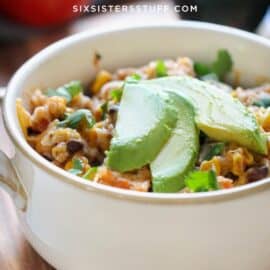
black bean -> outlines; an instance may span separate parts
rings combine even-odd
[[[97,159],[96,159],[92,161],[91,160],[91,165],[92,167],[96,167],[102,165],[103,161],[102,159],[102,161]]]
[[[253,182],[264,178],[267,177],[268,173],[268,167],[264,165],[265,166],[255,167],[249,168],[246,173],[246,175],[248,182]]]
[[[237,180],[238,178],[239,177],[235,175],[231,172],[230,172],[226,174],[225,177],[233,180]]]
[[[119,106],[114,104],[110,106],[109,105],[108,113],[110,114],[117,113],[119,108]]]
[[[119,107],[118,105],[111,105],[108,110],[108,113],[110,121],[114,124],[115,123],[117,119],[117,115]]]
[[[71,140],[67,142],[67,148],[68,152],[72,154],[76,152],[81,150],[83,147],[83,143],[81,141],[75,140]]]
[[[32,127],[28,127],[27,130],[27,134],[30,136],[34,136],[39,134],[41,132],[35,131]]]

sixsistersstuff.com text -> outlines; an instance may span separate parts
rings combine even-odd
[[[130,5],[73,5],[72,10],[75,13],[113,13],[111,12],[118,13],[127,13],[131,12],[144,13],[165,13],[173,9],[174,12],[179,13],[197,13],[198,11],[198,6],[196,5],[174,5],[174,6],[163,4],[150,5],[144,4],[132,4]]]

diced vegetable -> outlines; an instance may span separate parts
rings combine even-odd
[[[83,168],[83,164],[81,160],[76,158],[75,157],[72,161],[72,168],[68,170],[71,173],[75,175],[78,175],[82,173]]]
[[[268,176],[269,171],[268,167],[264,165],[260,166],[258,166],[249,168],[246,172],[246,177],[248,181],[248,182],[252,182],[257,181],[264,178]]]
[[[96,173],[98,168],[96,167],[92,167],[88,169],[86,173],[82,176],[84,179],[93,180],[94,177]]]
[[[110,94],[112,98],[113,99],[117,102],[120,102],[123,92],[123,89],[121,88],[117,88],[119,89],[113,89]]]
[[[213,72],[220,78],[223,78],[225,75],[231,71],[233,64],[232,58],[227,50],[221,49],[223,50],[219,50],[218,53],[216,61],[212,64],[212,68]]]
[[[218,51],[216,60],[211,64],[209,65],[203,63],[197,62],[194,63],[194,69],[197,75],[197,76],[201,77],[212,73],[216,74],[219,79],[223,79],[225,75],[231,71],[233,66],[233,62],[231,57],[228,51],[224,49],[222,49]]]
[[[206,76],[207,74],[211,74],[212,72],[210,67],[205,64],[199,62],[195,62],[194,64],[194,68],[195,72],[199,77]]]
[[[132,83],[133,82],[137,83],[140,79],[141,81],[141,76],[140,75],[135,73],[136,74],[132,74],[132,75],[127,77],[125,80],[125,82]]]
[[[22,101],[21,99],[17,99],[16,104],[16,108],[18,119],[24,135],[26,138],[28,135],[27,129],[31,126],[31,116],[29,112],[25,109],[22,103]]]
[[[47,96],[59,96],[63,97],[69,102],[77,95],[82,92],[83,92],[83,88],[80,82],[78,81],[71,81],[71,82],[60,87],[56,89],[48,89],[47,93]]]
[[[270,98],[266,97],[265,98],[261,98],[260,100],[254,102],[253,105],[260,107],[262,107],[266,108],[270,106]]]
[[[159,77],[163,77],[168,76],[167,69],[165,65],[164,61],[160,60],[158,60],[156,64],[156,70],[155,68],[156,74],[156,76]]]
[[[205,147],[207,147],[207,152],[206,150],[203,156],[202,155],[202,160],[210,160],[215,156],[219,155],[223,152],[225,145],[225,143],[221,142],[219,143],[215,143],[206,145]]]
[[[95,121],[91,111],[90,111],[86,109],[80,109],[68,115],[67,118],[62,121],[61,120],[58,124],[58,127],[69,127],[75,129],[79,126],[78,125],[84,122],[85,123],[87,128],[92,128],[95,123]]]
[[[216,175],[214,171],[211,170],[206,172],[204,171],[196,171],[192,172],[186,177],[185,182],[187,188],[192,192],[204,192],[218,189],[217,179]]]
[[[108,111],[108,102],[104,102],[100,107],[102,114],[101,119],[104,120]]]
[[[109,72],[105,70],[101,70],[97,75],[94,82],[93,81],[91,92],[92,90],[92,94],[97,94],[101,89],[104,84],[112,80],[112,76]]]

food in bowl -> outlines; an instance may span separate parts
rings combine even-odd
[[[228,51],[220,50],[215,61],[211,64],[198,63],[187,57],[181,57],[175,60],[157,60],[138,68],[122,68],[113,73],[101,69],[88,89],[84,89],[80,81],[73,81],[54,89],[36,89],[30,96],[27,104],[23,104],[22,99],[17,99],[17,112],[19,121],[26,140],[36,151],[52,163],[88,181],[93,181],[115,187],[145,192],[199,192],[226,189],[260,180],[268,176],[269,172],[268,141],[267,135],[270,130],[270,86],[266,84],[253,89],[234,88],[223,81],[231,70],[233,62]],[[97,62],[101,58],[97,54]]]

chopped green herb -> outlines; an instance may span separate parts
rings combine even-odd
[[[219,79],[223,79],[225,75],[231,71],[232,70],[233,62],[231,57],[228,51],[224,49],[222,49],[218,51],[216,60],[210,65],[205,64],[200,62],[195,62],[194,65],[194,69],[197,75],[197,76],[202,77],[209,74],[214,73],[218,78]]]
[[[196,171],[192,172],[186,177],[185,182],[187,188],[192,192],[204,192],[213,190],[217,190],[218,188],[217,180],[215,172],[211,170],[211,171],[204,172],[206,171]]]
[[[195,72],[199,77],[206,76],[206,75],[211,73],[211,71],[210,67],[205,64],[199,62],[195,62],[194,64],[194,68]]]
[[[110,94],[112,99],[113,99],[117,102],[120,102],[123,92],[123,89],[121,88],[117,88],[119,89],[113,89]]]
[[[108,114],[108,102],[104,102],[100,107],[100,108],[102,112],[102,116],[101,117],[103,121],[106,117],[107,112]]]
[[[70,94],[62,88],[58,88],[57,90],[52,89],[48,89],[46,93],[46,94],[48,97],[55,96],[59,96],[64,98],[68,101],[66,102],[70,102],[71,100]]]
[[[266,97],[265,98],[261,98],[260,100],[254,102],[253,105],[260,107],[264,107],[267,108],[270,106],[270,98]]]
[[[83,164],[81,160],[76,158],[75,157],[72,161],[72,168],[68,170],[71,173],[77,175],[81,174],[83,169]]]
[[[89,180],[93,180],[94,177],[96,173],[98,168],[96,167],[92,167],[87,170],[87,171],[82,177]]]
[[[83,92],[83,88],[80,81],[71,81],[71,82],[65,85],[64,84],[64,89],[70,94],[72,98],[79,94],[79,93]]]
[[[132,78],[136,80],[141,80],[141,75],[134,73],[135,74],[131,75],[131,79]]]
[[[215,156],[219,155],[223,152],[225,145],[225,143],[221,143],[223,142],[219,143],[215,143],[207,145],[208,149],[208,150],[204,156],[203,156],[202,160],[209,160],[213,158]]]
[[[219,50],[218,53],[216,61],[212,64],[212,71],[221,79],[228,73],[231,71],[233,64],[232,58],[227,50],[221,49],[223,50]]]
[[[159,77],[163,77],[168,76],[167,69],[164,62],[165,61],[159,60],[156,63],[156,67],[155,72],[156,70],[156,76]]]
[[[126,77],[125,82],[132,83],[137,83],[140,79],[141,81],[141,76],[138,74],[135,73],[130,76]]]
[[[72,164],[74,169],[82,170],[83,169],[83,165],[81,160],[76,158],[72,160]]]
[[[68,101],[66,102],[70,102],[72,99],[74,97],[83,91],[83,89],[81,83],[78,81],[72,81],[68,83],[54,90],[55,89],[48,89],[47,93],[47,96],[59,96],[63,97]]]
[[[58,127],[69,127],[75,129],[77,128],[80,123],[84,122],[88,128],[92,128],[95,123],[94,117],[93,116],[90,110],[84,109],[80,109],[68,115],[67,118],[62,121],[61,120],[58,124]]]

